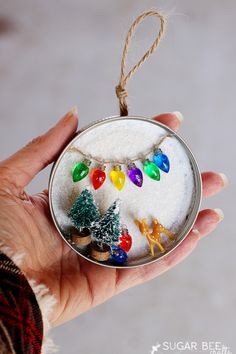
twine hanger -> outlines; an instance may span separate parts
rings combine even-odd
[[[150,12],[145,12],[137,17],[135,21],[132,24],[126,36],[125,43],[122,56],[121,65],[120,79],[118,84],[116,87],[116,94],[118,98],[119,102],[120,112],[120,116],[128,116],[128,108],[127,101],[128,93],[126,89],[127,83],[130,79],[142,65],[156,50],[164,34],[166,25],[166,21],[164,17],[157,12],[153,11],[148,11]],[[146,18],[152,16],[156,16],[160,21],[160,29],[158,34],[156,38],[151,46],[148,50],[133,68],[129,71],[127,75],[125,75],[126,64],[128,51],[131,40],[137,28]]]

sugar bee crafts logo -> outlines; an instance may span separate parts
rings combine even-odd
[[[201,342],[191,341],[172,341],[174,342],[168,341],[164,341],[162,342],[158,342],[154,345],[152,345],[152,349],[148,352],[151,354],[155,354],[172,353],[193,353],[218,354],[233,354],[231,351],[229,346],[227,346],[221,342],[215,341],[205,341]]]

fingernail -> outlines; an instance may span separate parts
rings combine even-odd
[[[59,120],[58,124],[64,123],[65,124],[69,123],[72,117],[74,116],[78,116],[78,111],[76,106],[74,106]]]
[[[182,114],[178,111],[175,111],[171,113],[174,114],[179,121],[181,124],[183,120],[184,119]]]
[[[73,106],[69,112],[70,113],[72,113],[74,115],[78,115],[78,110],[76,105],[74,106]]]
[[[200,232],[196,229],[193,229],[191,230],[193,234],[194,233],[199,239],[201,236]]]
[[[213,209],[217,214],[219,218],[219,221],[217,222],[221,222],[224,218],[224,214],[222,210],[223,209],[218,208],[214,208],[216,209]]]
[[[68,124],[75,115],[77,118],[78,114],[78,111],[76,106],[74,106],[65,114],[64,118],[63,116],[59,122],[63,122],[64,124]]]
[[[227,176],[223,173],[219,173],[219,175],[220,175],[223,182],[223,186],[225,187],[229,185],[229,180]]]

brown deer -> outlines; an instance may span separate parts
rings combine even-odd
[[[138,227],[142,235],[143,235],[147,238],[151,252],[152,256],[155,256],[154,247],[156,245],[157,245],[161,253],[165,253],[165,249],[162,245],[160,239],[161,234],[166,234],[169,238],[173,239],[174,238],[174,234],[172,233],[161,224],[160,224],[156,218],[153,219],[153,230],[151,231],[150,232],[149,227],[145,218],[140,222],[138,219],[135,219],[135,223]]]

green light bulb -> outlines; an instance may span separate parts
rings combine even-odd
[[[89,168],[86,163],[82,162],[79,162],[74,165],[72,169],[72,176],[73,182],[77,182],[81,180],[86,177],[89,172]]]
[[[147,159],[143,162],[144,172],[151,178],[157,181],[161,180],[160,179],[160,172],[158,168],[155,163]]]

